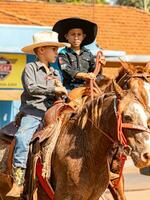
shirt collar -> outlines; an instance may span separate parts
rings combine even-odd
[[[66,47],[66,50],[71,53],[76,54],[76,53],[72,48],[68,47]],[[80,54],[86,51],[86,48],[85,47],[81,47],[80,52]]]
[[[87,51],[88,50],[84,47],[81,47],[80,54],[83,52]]]
[[[38,71],[40,68],[45,68],[43,63],[41,61],[37,60],[36,63]]]

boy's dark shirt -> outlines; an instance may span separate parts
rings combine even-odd
[[[81,48],[79,56],[73,49],[66,47],[60,51],[59,56],[59,61],[60,67],[62,71],[64,80],[63,81],[66,88],[71,90],[76,87],[78,87],[84,84],[84,80],[80,79],[75,79],[76,74],[80,72],[86,72],[84,73],[93,72],[95,67],[95,62],[94,57],[90,51],[84,47]]]

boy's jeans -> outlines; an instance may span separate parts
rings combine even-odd
[[[13,163],[14,167],[17,167],[26,168],[27,161],[28,157],[29,149],[29,144],[31,141],[32,137],[34,133],[38,127],[41,121],[42,120],[38,119],[31,115],[27,115],[23,117],[21,121],[21,124],[16,134],[16,143],[14,153]]]

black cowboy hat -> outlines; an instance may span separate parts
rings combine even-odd
[[[97,24],[94,23],[87,20],[74,17],[72,18],[67,18],[59,21],[54,25],[52,30],[58,33],[59,34],[58,37],[59,42],[67,42],[66,37],[65,39],[65,34],[67,34],[70,29],[77,28],[81,28],[86,35],[86,36],[82,43],[83,46],[91,43],[95,40],[97,33]]]

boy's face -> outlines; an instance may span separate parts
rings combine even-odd
[[[56,60],[58,53],[57,54],[58,48],[59,47],[53,46],[46,46],[42,47],[39,47],[39,52],[46,61],[49,62],[54,63]]]
[[[72,47],[77,48],[78,46],[79,48],[82,42],[86,36],[83,32],[83,30],[79,28],[73,28],[72,30],[71,28],[65,36],[69,44],[70,42],[71,46]]]

